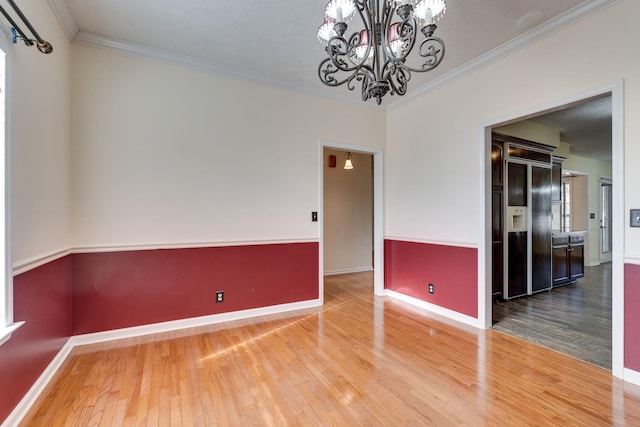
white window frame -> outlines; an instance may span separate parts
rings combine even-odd
[[[11,158],[10,129],[11,69],[10,65],[11,57],[11,48],[7,28],[3,26],[0,30],[0,48],[5,54],[5,65],[4,70],[0,70],[4,76],[4,83],[0,97],[0,104],[4,99],[4,106],[0,105],[0,115],[4,109],[4,117],[0,117],[0,345],[8,341],[14,331],[24,324],[24,322],[14,322],[13,313],[13,272],[11,254],[10,213],[11,187],[10,172]]]

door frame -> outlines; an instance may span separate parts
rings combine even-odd
[[[383,149],[321,140],[319,146],[319,215],[319,272],[319,292],[318,297],[322,306],[324,302],[324,222],[324,148],[372,155],[373,167],[373,244],[374,294],[378,296],[384,295],[384,266],[383,193],[384,188],[383,173],[384,162]]]
[[[613,213],[612,217],[613,227],[612,286],[612,374],[619,378],[624,378],[624,232],[625,228],[624,217],[624,161],[623,157],[624,139],[624,80],[620,79],[611,84],[553,100],[545,104],[534,106],[490,120],[480,125],[479,132],[480,148],[479,152],[480,170],[479,185],[481,213],[479,226],[481,233],[478,254],[478,324],[485,329],[492,327],[491,244],[491,136],[492,128],[509,124],[561,109],[574,104],[578,104],[603,95],[612,95],[612,180],[618,184],[613,187]]]

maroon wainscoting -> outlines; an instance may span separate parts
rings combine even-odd
[[[639,372],[640,372],[640,265],[629,264],[625,264],[625,268],[624,313],[624,349],[624,367]]]
[[[82,334],[187,318],[309,300],[318,299],[318,243],[301,243],[241,246],[75,254],[73,260],[73,334]],[[224,290],[224,304],[215,304],[215,293],[219,290]]]
[[[385,240],[385,288],[476,318],[478,314],[478,298],[477,249],[460,247],[391,240]],[[434,294],[428,294],[428,283],[432,283],[436,286]]]
[[[0,424],[8,416],[68,340],[72,332],[71,283],[71,257],[67,256],[14,277],[13,291],[14,297],[14,321],[27,321],[23,326],[14,333],[11,339],[0,347]]]

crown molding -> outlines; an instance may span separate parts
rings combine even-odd
[[[67,5],[65,0],[47,0],[71,41],[78,44],[110,50],[115,52],[178,65],[183,67],[220,75],[253,83],[306,94],[370,109],[392,111],[426,94],[436,90],[464,76],[503,58],[588,16],[617,3],[622,0],[593,0],[585,2],[516,37],[468,62],[427,83],[412,90],[408,95],[387,101],[380,106],[361,101],[360,97],[350,96],[336,92],[312,88],[267,77],[247,70],[165,50],[149,47],[80,30],[75,21]]]
[[[76,23],[65,0],[47,0],[52,10],[53,11],[70,41],[73,41],[79,32],[79,28]]]
[[[391,111],[411,102],[417,98],[434,91],[462,77],[501,59],[576,22],[605,8],[612,6],[622,0],[592,0],[581,4],[516,37],[439,77],[413,90],[405,96],[390,103],[387,107],[387,111]]]
[[[182,54],[166,50],[145,46],[80,30],[72,42],[81,45],[105,49],[118,53],[176,65],[190,69],[196,70],[257,84],[314,96],[362,107],[366,106],[358,98],[336,95],[324,90],[311,88],[293,84],[257,74],[251,71],[201,58]],[[376,108],[367,104],[366,107]]]

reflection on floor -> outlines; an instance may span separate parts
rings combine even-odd
[[[557,288],[550,292],[545,292],[507,302],[496,302],[493,306],[493,329],[500,331],[560,352],[610,370],[611,366],[611,263],[593,267],[585,267],[585,276],[574,285]]]

